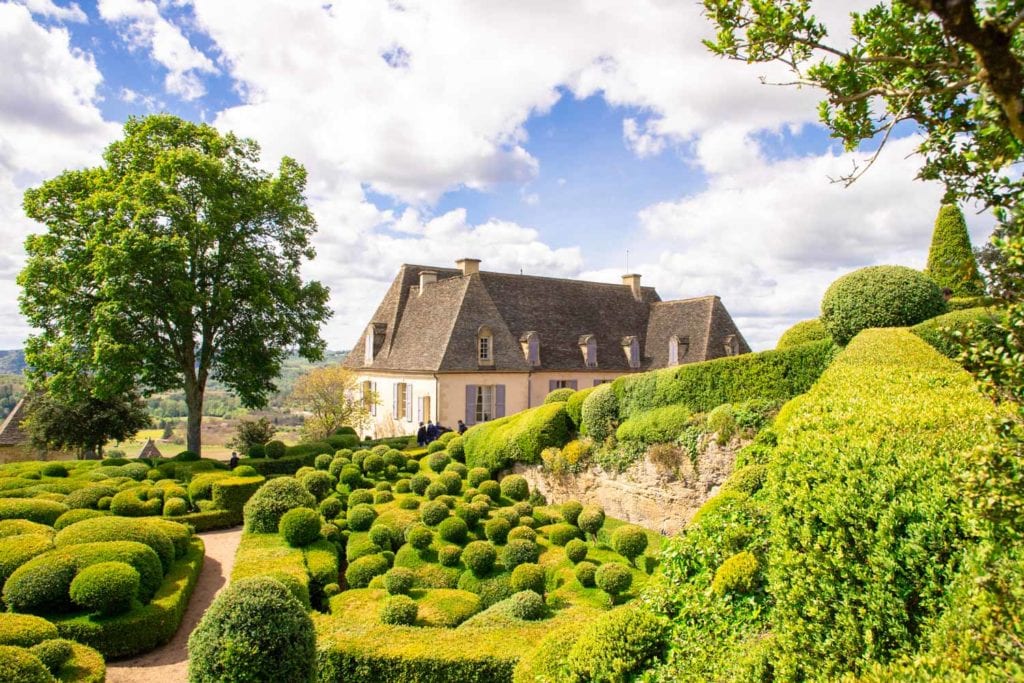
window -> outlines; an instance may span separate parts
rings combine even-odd
[[[638,338],[634,336],[627,336],[622,339],[621,344],[623,351],[625,354],[630,367],[636,369],[640,368],[641,363],[639,343]]]
[[[362,399],[364,406],[372,416],[377,414],[376,383],[368,380],[362,382]]]
[[[493,385],[482,385],[477,387],[475,414],[475,422],[485,422],[494,418],[494,389]]]
[[[524,354],[524,357],[528,365],[535,367],[540,365],[539,348],[539,337],[537,333],[533,331],[528,331],[520,339],[521,346]]]
[[[396,420],[404,419],[410,422],[412,421],[412,386],[406,383],[395,383],[394,388],[393,415]]]
[[[484,365],[489,366],[494,364],[493,334],[488,326],[481,326],[478,332],[478,339],[477,348],[479,365]]]
[[[736,335],[729,335],[725,338],[724,345],[725,356],[733,356],[739,354],[739,343]]]
[[[368,365],[372,364],[374,357],[375,335],[374,325],[372,324],[368,326],[365,336],[364,357],[364,363]]]
[[[589,368],[597,368],[597,345],[596,338],[592,333],[579,337],[578,344],[584,359],[585,366]]]
[[[549,380],[549,391],[553,391],[557,389],[568,388],[576,390],[578,384],[577,380]]]
[[[466,407],[465,420],[466,424],[474,424],[505,416],[505,385],[466,385]]]
[[[593,381],[593,386],[598,386],[602,384],[606,384],[614,381],[611,379],[596,379],[594,380]]]
[[[420,397],[417,403],[418,407],[418,414],[417,418],[419,422],[424,422],[432,420],[431,405],[431,396],[427,395]]]
[[[680,359],[685,357],[689,348],[689,337],[685,336],[681,337],[673,335],[669,340],[669,356],[668,365],[672,366],[680,364]]]

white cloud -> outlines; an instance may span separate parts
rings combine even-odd
[[[192,46],[180,28],[162,16],[156,3],[149,0],[100,0],[99,9],[102,19],[120,27],[122,37],[132,50],[148,50],[152,58],[168,70],[165,80],[165,90],[186,100],[194,100],[205,94],[205,88],[200,78],[199,73],[216,74],[218,70],[207,56]]]
[[[72,2],[65,6],[58,5],[52,0],[23,0],[23,4],[29,9],[32,14],[39,15],[59,21],[67,21],[79,23],[85,23],[89,20],[77,3]]]
[[[655,156],[663,151],[666,143],[666,137],[652,131],[652,121],[640,122],[633,118],[624,118],[623,123],[623,137],[628,147],[639,157]]]

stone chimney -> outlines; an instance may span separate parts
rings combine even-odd
[[[437,281],[437,272],[430,270],[423,270],[419,272],[419,286],[418,295],[422,295],[426,286]]]
[[[635,300],[642,301],[641,282],[641,274],[627,274],[622,276],[622,283],[630,288],[631,291]]]
[[[456,261],[456,265],[462,272],[463,276],[467,276],[475,274],[479,272],[480,259],[467,258],[463,258]]]

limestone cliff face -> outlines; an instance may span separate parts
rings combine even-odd
[[[513,471],[526,477],[532,488],[545,495],[550,503],[555,504],[575,499],[584,504],[595,504],[603,507],[607,515],[634,523],[671,535],[682,530],[704,502],[714,495],[733,470],[737,451],[749,442],[736,440],[722,447],[711,441],[702,445],[702,451],[694,467],[685,456],[676,471],[667,471],[645,457],[623,472],[606,471],[595,464],[578,474],[556,475],[544,470],[541,465],[515,465]]]

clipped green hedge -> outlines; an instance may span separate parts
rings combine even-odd
[[[242,536],[236,555],[231,577],[232,581],[259,576],[268,576],[281,582],[308,610],[311,606],[310,574],[306,562],[306,555],[302,548],[293,548],[277,533],[255,533],[245,532]]]
[[[236,526],[242,522],[241,515],[232,511],[215,509],[206,511],[191,513],[174,517],[174,521],[192,526],[198,532],[228,528]]]
[[[691,416],[690,410],[684,405],[667,405],[634,415],[620,424],[616,431],[616,438],[620,441],[633,441],[645,444],[665,443],[677,441],[688,424]]]
[[[244,506],[255,493],[266,481],[263,476],[244,477],[240,476],[232,476],[220,479],[213,482],[211,489],[211,498],[215,508],[230,511],[237,514],[240,522],[241,520]]]
[[[808,342],[826,340],[831,340],[831,336],[819,318],[815,318],[795,323],[780,336],[776,346],[776,350],[785,350]]]
[[[472,427],[463,435],[466,463],[469,468],[482,467],[495,471],[505,468],[514,462],[539,463],[541,451],[550,446],[562,446],[570,440],[575,428],[562,401],[544,405]]]
[[[177,561],[165,577],[159,589],[148,604],[136,607],[127,613],[111,617],[97,617],[82,615],[52,618],[61,637],[76,641],[94,648],[108,658],[127,657],[149,651],[169,641],[178,629],[200,573],[204,558],[204,546],[201,539],[194,537],[184,558]]]
[[[955,310],[918,324],[912,327],[911,331],[948,358],[958,358],[963,348],[947,331],[966,333],[973,324],[975,330],[975,334],[996,344],[1002,342],[1002,335],[997,326],[1006,318],[1002,313],[983,307],[962,310]]]
[[[826,368],[834,356],[835,347],[829,340],[822,340],[779,351],[767,351],[723,358],[645,373],[624,376],[617,379],[611,385],[618,402],[619,418],[625,420],[637,414],[667,405],[680,404],[695,412],[706,412],[724,403],[732,403],[758,398],[762,399],[785,400],[806,392]],[[584,427],[588,432],[595,433],[587,423],[587,407],[597,394],[585,402],[583,414]]]
[[[21,519],[52,526],[60,516],[69,510],[68,506],[58,502],[34,498],[0,498],[0,520]]]
[[[46,640],[58,638],[58,632],[56,626],[42,617],[31,615],[4,612],[0,612],[0,645],[12,645],[24,647],[30,647]]]
[[[133,541],[149,546],[158,556],[165,572],[169,569],[176,555],[174,542],[168,532],[172,528],[159,524],[164,520],[129,519],[112,516],[106,516],[84,520],[68,527],[58,533],[55,538],[55,545],[60,548],[81,544],[111,541]]]

